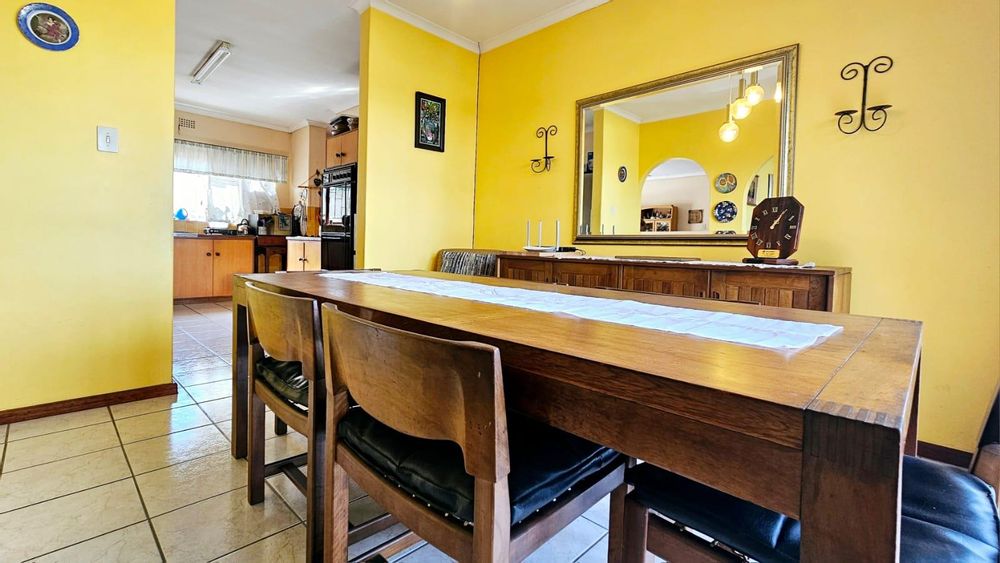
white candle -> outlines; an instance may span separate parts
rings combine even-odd
[[[556,223],[556,235],[554,247],[558,247],[560,243],[560,222],[557,218]]]
[[[530,219],[528,219],[526,225],[526,241],[525,246],[530,246]]]
[[[540,219],[538,223],[538,244],[536,244],[540,247],[542,246],[543,226],[542,220]]]

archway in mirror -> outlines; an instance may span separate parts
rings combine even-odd
[[[641,204],[640,231],[658,234],[665,234],[673,232],[707,231],[709,218],[710,186],[709,178],[704,168],[696,161],[686,158],[670,158],[655,166],[644,179],[641,190]]]

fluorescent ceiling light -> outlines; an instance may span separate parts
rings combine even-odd
[[[197,84],[201,84],[212,75],[231,54],[231,47],[230,43],[219,40],[210,53],[209,52],[192,75],[192,83]]]

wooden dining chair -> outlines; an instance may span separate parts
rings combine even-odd
[[[322,307],[328,400],[327,423],[327,557],[334,562],[346,561],[347,544],[348,477],[352,478],[377,502],[419,536],[458,561],[494,562],[520,561],[623,482],[625,456],[506,410],[499,349],[485,344],[444,340],[388,327],[345,314],[328,303]],[[350,407],[349,397],[358,404]]]
[[[323,468],[325,433],[325,388],[320,347],[321,334],[318,306],[314,299],[292,297],[264,290],[248,282],[246,288],[248,311],[248,340],[251,352],[248,382],[249,415],[248,420],[248,502],[256,505],[264,500],[265,478],[283,472],[307,498],[307,560],[322,561],[324,515],[323,510],[323,480],[321,472],[313,468]],[[284,434],[288,426],[307,437],[309,445],[306,454],[265,464],[265,404],[275,415],[275,433]],[[310,469],[307,476],[298,468],[306,464]]]
[[[748,557],[763,562],[794,562],[799,560],[800,526],[798,521],[648,464],[641,464],[627,471],[626,481],[635,488],[619,501],[625,505],[612,508],[624,511],[625,517],[620,521],[612,521],[611,526],[625,526],[623,531],[612,531],[611,536],[621,538],[625,562],[646,561],[650,553],[672,562],[703,562],[746,561]],[[981,448],[974,463],[974,472],[918,457],[903,456],[900,543],[900,562],[997,562],[1000,558],[1000,515],[997,508],[996,488],[1000,482],[1000,394],[997,394],[988,422],[984,426]],[[844,518],[863,517],[864,507],[858,507],[859,515],[843,514]]]

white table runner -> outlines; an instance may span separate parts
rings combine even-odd
[[[682,308],[625,300],[619,300],[498,286],[381,272],[321,273],[323,277],[449,297],[509,306],[544,312],[567,314],[586,319],[695,336],[740,344],[783,350],[796,350],[807,347],[842,330],[840,326],[770,319],[747,315]]]

